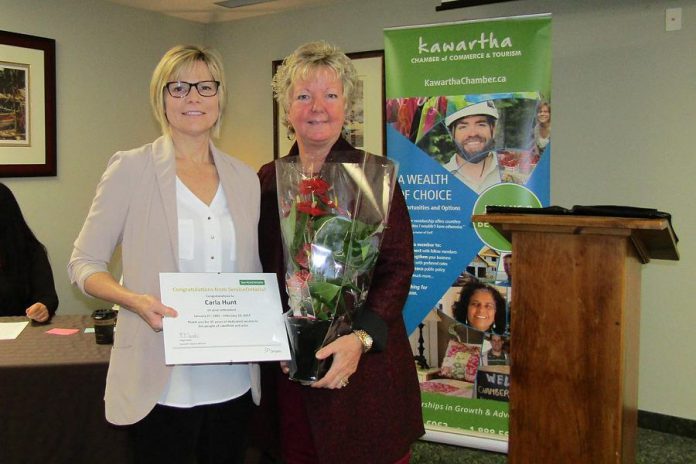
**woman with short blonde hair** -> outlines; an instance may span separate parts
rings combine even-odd
[[[281,121],[286,128],[289,138],[295,134],[295,130],[287,118],[288,110],[291,103],[291,95],[294,83],[300,79],[306,79],[314,72],[322,66],[332,70],[340,80],[343,86],[343,93],[345,100],[344,112],[349,118],[357,98],[356,89],[359,80],[357,72],[351,60],[336,46],[324,41],[306,43],[292,54],[285,58],[277,70],[272,82],[272,86],[275,98],[283,112]],[[347,117],[343,129],[349,125],[350,121]]]
[[[183,72],[189,70],[198,62],[206,63],[213,81],[217,82],[218,118],[213,128],[212,136],[218,137],[223,113],[226,105],[226,88],[224,70],[220,57],[214,50],[193,46],[181,46],[174,47],[164,54],[153,73],[150,84],[150,104],[156,119],[160,125],[163,134],[169,133],[169,124],[166,116],[165,99],[166,93],[163,91],[169,81],[178,81]]]
[[[265,450],[277,442],[284,462],[289,464],[308,463],[341,463],[406,464],[410,457],[410,444],[424,433],[419,387],[411,348],[407,337],[402,311],[409,289],[414,267],[411,225],[403,194],[397,184],[364,309],[358,312],[346,334],[329,343],[315,354],[318,359],[331,359],[331,366],[324,376],[308,387],[289,380],[287,365],[265,365],[263,379],[270,394],[265,394],[262,408],[270,415],[261,420],[265,432],[278,432],[262,442]],[[350,164],[364,154],[351,146],[341,134],[345,128],[347,115],[354,105],[357,74],[349,58],[335,46],[319,40],[303,45],[285,59],[273,81],[276,98],[284,113],[284,122],[296,141],[288,156],[296,156],[304,173],[317,174],[327,159],[341,159]],[[275,163],[268,163],[259,170],[262,195],[259,228],[259,249],[264,271],[277,273],[284,309],[288,308],[285,287],[286,264],[281,239]],[[279,431],[268,426],[277,421],[279,415]]]
[[[141,148],[114,153],[100,182],[89,213],[76,242],[68,267],[70,278],[85,294],[115,303],[121,307],[107,377],[105,399],[107,421],[127,426],[134,443],[134,457],[140,463],[196,462],[201,463],[243,463],[247,426],[253,398],[258,403],[260,393],[259,367],[255,364],[222,364],[166,365],[164,355],[163,318],[176,316],[187,308],[172,308],[161,302],[159,277],[162,272],[260,272],[257,233],[259,210],[259,182],[252,169],[217,149],[211,139],[219,129],[225,94],[224,74],[220,60],[212,51],[196,46],[178,46],[169,50],[161,59],[151,78],[151,107],[162,128],[162,136]],[[121,245],[122,281],[115,280],[108,267],[116,247]]]

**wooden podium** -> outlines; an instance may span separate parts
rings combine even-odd
[[[679,260],[675,236],[667,219],[644,219],[566,215],[522,214],[483,214],[473,216],[472,221],[489,223],[512,243],[511,356],[510,425],[508,461],[513,464],[548,463],[634,463],[637,426],[637,404],[641,267],[651,259]]]

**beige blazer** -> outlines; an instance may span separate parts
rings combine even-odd
[[[178,272],[178,227],[175,182],[175,158],[173,145],[169,136],[162,136],[152,143],[130,151],[118,152],[112,156],[98,186],[89,214],[75,243],[68,270],[71,281],[84,292],[84,282],[93,272],[108,272],[107,265],[119,243],[122,249],[123,285],[134,292],[150,294],[160,299],[159,272]],[[107,421],[122,426],[138,422],[150,412],[160,397],[171,375],[171,368],[165,365],[162,333],[157,333],[133,311],[121,310],[118,317],[117,328],[108,371],[105,396]],[[211,149],[235,228],[237,262],[240,272],[261,272],[257,234],[260,194],[258,178],[253,170],[241,162],[219,151],[211,143]],[[258,364],[250,364],[253,397],[257,405],[260,399],[260,377]]]

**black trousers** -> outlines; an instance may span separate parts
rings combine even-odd
[[[250,391],[242,396],[223,403],[197,406],[190,408],[180,408],[158,405],[143,419],[129,428],[134,456],[133,461],[138,464],[240,464],[244,462],[244,455],[247,444],[249,419],[253,405]]]

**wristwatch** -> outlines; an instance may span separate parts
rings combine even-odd
[[[354,330],[353,333],[357,336],[361,343],[363,347],[363,353],[368,353],[371,349],[373,344],[373,340],[371,336],[364,330]]]

